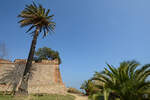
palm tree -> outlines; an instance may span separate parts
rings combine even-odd
[[[39,35],[39,34],[43,32],[43,37],[48,36],[46,35],[50,32],[54,32],[55,27],[55,23],[53,21],[53,16],[55,15],[49,15],[50,9],[46,10],[46,9],[41,6],[43,5],[36,5],[33,1],[33,4],[27,5],[26,6],[24,10],[17,16],[22,19],[19,22],[21,27],[29,26],[30,28],[26,31],[29,32],[32,30],[31,34],[33,37],[33,39],[31,45],[30,50],[27,61],[25,69],[23,76],[24,76],[22,83],[27,83],[29,74],[31,72],[29,72],[32,65],[33,57],[35,52],[36,42],[37,44],[37,39]],[[23,87],[21,87],[22,86],[24,85],[22,85],[21,84],[19,91],[20,90],[25,91],[21,89],[23,89]]]
[[[118,68],[116,68],[108,64],[107,65],[109,69],[109,71],[106,67],[103,72],[96,72],[93,78],[91,79],[96,80],[97,80],[103,83],[103,85],[102,86],[98,86],[103,90],[105,98],[105,100],[108,100],[108,95],[114,95],[112,96],[120,98],[120,100],[144,100],[145,94],[148,94],[148,90],[150,90],[150,83],[147,79],[150,74],[150,64],[144,65],[143,67],[139,68],[137,68],[139,64],[135,61],[129,61],[127,62],[122,62]]]

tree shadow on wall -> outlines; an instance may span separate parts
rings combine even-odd
[[[11,94],[13,94],[14,95],[17,90],[23,76],[23,75],[25,68],[25,64],[22,62],[18,62],[20,63],[15,64],[15,67],[11,67],[4,71],[4,72],[1,76],[0,80],[0,84],[5,85],[7,85],[7,89],[3,92],[5,92],[5,94],[10,87],[12,91],[11,90]],[[31,66],[29,79],[32,79],[33,75],[33,71],[37,70],[36,69],[32,67]]]

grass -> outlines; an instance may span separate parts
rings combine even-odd
[[[0,100],[75,100],[75,97],[70,95],[62,96],[64,95],[49,95],[39,96],[35,96],[33,95],[21,97],[22,96],[15,96],[13,97],[9,95],[4,95],[6,96],[0,95]]]
[[[0,95],[0,100],[12,100],[12,96],[8,95],[2,96],[4,95]]]

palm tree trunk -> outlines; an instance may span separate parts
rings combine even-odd
[[[104,100],[108,100],[109,98],[109,93],[105,88],[104,90]]]
[[[24,94],[28,94],[28,80],[30,72],[30,68],[31,68],[34,55],[35,51],[36,44],[37,42],[37,38],[39,34],[39,29],[37,26],[35,33],[33,37],[32,44],[31,45],[29,54],[25,68],[22,79],[21,78],[21,83],[18,89],[18,93]]]

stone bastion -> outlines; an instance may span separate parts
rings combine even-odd
[[[54,94],[66,94],[66,88],[62,80],[60,72],[58,60],[56,59],[54,60],[42,60],[42,61],[37,63],[33,61],[32,63],[31,74],[33,74],[29,77],[28,86],[28,93],[31,94],[39,93]],[[26,62],[26,60],[22,59],[17,59],[13,62],[7,60],[1,59],[0,60],[0,78],[2,78],[4,73],[6,73],[8,69],[17,67],[22,69],[24,70]],[[5,84],[0,84],[0,91],[12,91],[11,85],[10,87],[7,83]]]

